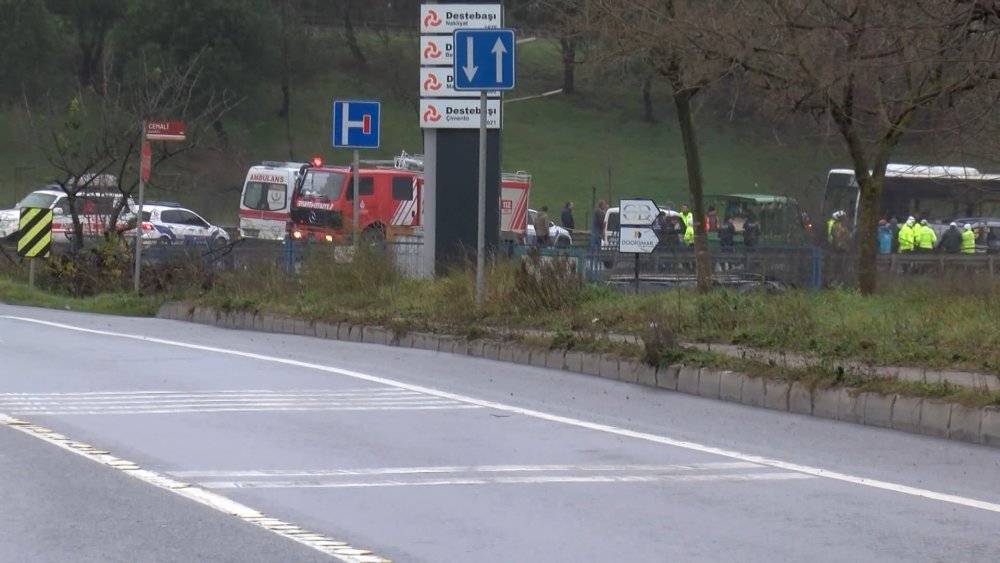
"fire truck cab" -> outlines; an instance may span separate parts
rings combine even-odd
[[[386,237],[387,231],[404,232],[423,224],[423,169],[422,156],[404,153],[390,161],[364,161],[358,172],[358,233],[369,239],[380,240]],[[291,199],[288,233],[294,240],[341,241],[353,231],[354,190],[354,171],[348,166],[327,166],[317,159],[310,163],[302,166]],[[523,238],[525,230],[530,176],[522,172],[514,174],[503,174],[500,205],[502,231],[515,233],[518,238]]]

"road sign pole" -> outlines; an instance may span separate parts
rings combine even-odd
[[[145,182],[141,164],[140,164],[139,192],[137,205],[134,243],[135,247],[134,282],[134,292],[139,293],[141,289],[141,277],[142,231],[144,196],[144,186]],[[142,120],[141,126],[140,161],[142,160],[141,152],[144,148],[146,143],[146,137],[147,125],[145,120]]]
[[[634,274],[635,294],[637,295],[639,294],[640,282],[640,257],[638,253],[633,255],[635,256]]]
[[[360,203],[359,199],[360,183],[359,156],[359,152],[356,148],[353,152],[353,165],[352,170],[353,188],[353,221],[352,225],[353,237],[353,242],[354,246],[358,246],[360,237],[359,226],[359,219]]]
[[[478,227],[477,250],[476,295],[476,308],[481,308],[483,299],[484,287],[485,251],[485,226],[486,204],[486,170],[487,148],[487,91],[481,91],[480,107],[479,154],[478,201]]]
[[[33,257],[29,259],[29,288],[34,288],[35,283],[36,263],[36,259]]]

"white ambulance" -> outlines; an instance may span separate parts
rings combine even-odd
[[[286,224],[288,220],[292,194],[298,174],[306,163],[265,161],[258,165],[252,166],[248,171],[242,192],[239,215],[239,231],[241,237],[275,240],[283,240],[286,233]]]

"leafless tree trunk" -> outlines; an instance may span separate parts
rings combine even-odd
[[[577,42],[574,38],[568,37],[562,37],[560,40],[560,47],[563,69],[563,84],[562,89],[564,94],[571,94],[575,93],[575,77],[577,46]]]

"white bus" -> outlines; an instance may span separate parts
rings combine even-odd
[[[984,174],[975,168],[956,166],[938,166],[899,164],[890,164],[887,168],[877,216],[888,220],[894,217],[902,224],[910,215],[919,220],[926,219],[937,226],[944,225],[957,218],[968,217],[1000,217],[1000,174]],[[860,194],[854,171],[850,169],[834,169],[829,172],[824,192],[822,215],[824,222],[834,211],[843,210],[847,215],[850,228],[854,230],[857,224]]]

